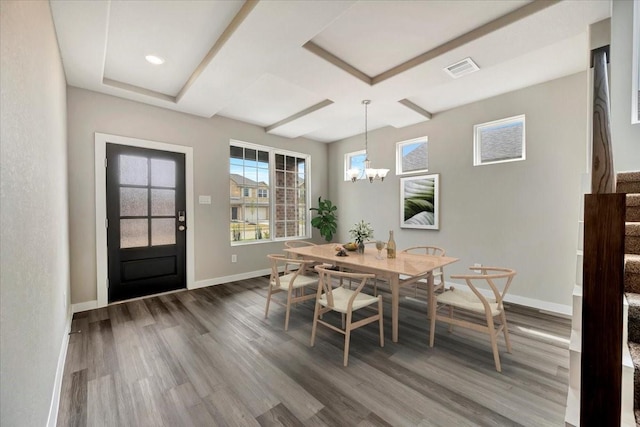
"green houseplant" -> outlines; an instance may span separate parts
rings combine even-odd
[[[326,199],[322,200],[322,197],[318,197],[318,207],[313,207],[309,209],[312,211],[316,211],[316,216],[311,221],[311,225],[319,230],[320,234],[324,237],[327,242],[331,241],[337,229],[337,216],[336,214],[337,208],[330,200]]]

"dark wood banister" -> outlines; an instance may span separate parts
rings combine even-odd
[[[594,72],[593,114],[592,127],[592,159],[591,182],[591,194],[598,194],[615,193],[615,174],[613,166],[613,159],[609,115],[610,117],[608,78],[607,67],[609,51],[609,46],[605,46],[592,51],[592,65]]]
[[[585,195],[584,223],[583,284],[581,357],[580,426],[620,426],[621,414],[623,295],[625,194],[615,194],[615,179],[611,144],[609,96],[607,69],[608,46],[591,51],[594,78],[591,188],[592,194]]]

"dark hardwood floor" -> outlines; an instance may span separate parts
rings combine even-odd
[[[376,323],[353,332],[348,368],[342,366],[343,336],[324,328],[319,328],[315,347],[309,347],[313,302],[302,303],[292,309],[289,331],[284,333],[284,307],[272,303],[268,320],[264,318],[267,278],[258,278],[190,291],[185,291],[123,303],[74,315],[72,331],[81,331],[70,336],[57,426],[507,426],[563,426],[568,378],[568,346],[571,321],[517,306],[508,307],[513,354],[506,354],[503,340],[499,341],[503,373],[496,372],[487,336],[457,327],[451,335],[445,325],[437,326],[435,348],[429,348],[426,303],[405,297],[400,304],[399,343],[391,342],[390,294],[380,285],[385,301],[385,347],[379,348]],[[403,288],[403,294],[411,295],[413,290]]]

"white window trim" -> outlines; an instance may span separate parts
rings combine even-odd
[[[306,174],[305,178],[306,182],[306,204],[307,208],[311,208],[311,199],[310,195],[311,183],[311,155],[263,145],[238,140],[230,139],[229,146],[233,145],[268,152],[269,154],[269,213],[270,217],[269,228],[269,232],[270,238],[252,241],[229,242],[231,246],[238,246],[277,242],[281,241],[311,239],[311,215],[307,213],[305,228],[307,234],[303,236],[285,237],[275,237],[275,172],[275,154],[304,158],[306,162]]]
[[[366,157],[366,150],[358,150],[360,151],[348,152],[350,153],[345,153],[344,158],[344,166],[343,171],[344,177],[344,181],[348,181],[350,182],[351,180],[347,173],[347,170],[350,169],[351,163],[350,161],[352,157],[354,157],[360,155],[365,155]],[[364,172],[365,171],[361,171],[361,175],[357,178],[360,180],[360,179],[364,179],[366,178]]]
[[[520,115],[474,125],[473,130],[473,166],[481,166],[494,164],[514,162],[526,160],[526,125],[525,114]],[[512,159],[482,162],[481,157],[481,142],[479,136],[479,131],[484,128],[518,121],[522,121],[522,152],[521,157]]]
[[[398,142],[396,144],[396,175],[401,175],[418,174],[428,172],[428,136],[423,136],[409,140]],[[406,145],[410,145],[421,142],[425,143],[427,148],[427,163],[425,169],[419,169],[408,171],[404,171],[402,165],[402,148]]]

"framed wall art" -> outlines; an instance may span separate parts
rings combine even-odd
[[[400,179],[401,191],[401,228],[428,229],[439,230],[439,174],[432,174],[430,175],[424,175],[408,177],[404,177]]]

